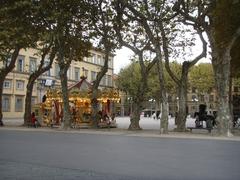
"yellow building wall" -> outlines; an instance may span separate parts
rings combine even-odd
[[[29,75],[30,58],[35,58],[37,61],[37,68],[40,62],[40,56],[36,55],[39,53],[34,49],[29,49],[25,50],[21,50],[18,57],[24,57],[24,63],[23,72],[17,72],[17,64],[12,72],[7,75],[6,80],[11,81],[11,88],[3,88],[3,96],[7,96],[10,97],[10,107],[9,112],[3,112],[3,118],[23,118],[25,105],[25,96],[27,89],[26,89],[28,81]],[[76,67],[80,69],[80,75],[82,75],[83,69],[88,70],[87,79],[90,83],[92,81],[91,76],[91,71],[98,72],[101,70],[101,65],[93,63],[93,56],[84,58],[84,61],[72,62],[69,72],[68,77],[68,84],[70,85],[76,83],[75,76],[74,68]],[[46,92],[46,90],[50,88],[43,85],[40,83],[47,79],[55,81],[55,87],[60,85],[60,79],[56,77],[56,70],[57,64],[55,60],[50,71],[50,76],[44,75],[44,74],[39,77],[34,86],[32,97],[35,98],[35,103],[39,103],[42,101],[42,97]],[[23,107],[21,112],[16,112],[15,107],[16,101],[16,97],[23,97]],[[111,57],[112,62],[109,64],[110,66],[106,75],[113,77],[113,57]],[[16,89],[17,81],[24,81],[24,89],[20,90]],[[102,58],[104,58],[104,54],[95,50],[91,50],[90,53]],[[0,61],[0,68],[3,64]]]

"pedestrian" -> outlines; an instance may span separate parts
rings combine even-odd
[[[37,120],[35,116],[35,114],[36,113],[32,112],[31,117],[32,126],[36,128],[37,127],[36,123],[37,125]]]

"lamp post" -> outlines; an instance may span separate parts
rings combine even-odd
[[[129,103],[130,103],[130,113],[129,111],[130,115],[129,113],[130,116],[132,113],[132,97],[129,97],[127,98]]]
[[[153,99],[149,99],[150,105],[150,112],[151,110],[150,115],[151,119],[153,114],[153,112],[152,114],[153,106],[153,102],[155,102],[155,100]]]
[[[37,88],[39,91],[39,102],[42,102],[42,90],[44,90],[44,86],[45,82],[43,79],[40,79],[38,82]]]
[[[197,112],[197,104],[198,100],[195,96],[194,98],[192,98],[193,103],[194,101],[194,105],[196,108],[194,108]]]

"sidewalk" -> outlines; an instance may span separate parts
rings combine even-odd
[[[193,132],[174,132],[175,125],[172,117],[169,121],[169,134],[160,134],[160,130],[159,120],[155,120],[150,118],[142,118],[140,122],[140,126],[144,129],[140,131],[128,131],[127,128],[129,124],[129,117],[118,117],[117,120],[118,128],[94,129],[72,129],[65,131],[60,128],[41,127],[39,128],[29,128],[21,126],[23,123],[23,119],[3,119],[5,127],[0,127],[0,130],[15,130],[19,131],[40,132],[45,132],[66,133],[70,133],[89,134],[112,135],[118,135],[139,137],[143,137],[148,138],[146,137],[163,138],[180,138],[189,139],[187,138],[194,139],[204,139],[225,140],[240,141],[240,129],[235,130],[234,137],[220,137],[216,135],[216,130],[214,129],[210,135],[207,131],[201,130],[196,130]],[[191,125],[193,120],[191,118],[187,120],[187,126]]]

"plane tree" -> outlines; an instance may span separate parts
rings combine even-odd
[[[143,109],[143,104],[146,100],[146,94],[148,89],[148,85],[147,83],[151,68],[156,64],[158,59],[156,57],[155,52],[153,52],[152,46],[145,30],[141,25],[141,24],[130,10],[126,8],[126,4],[120,1],[115,4],[115,9],[117,13],[115,28],[120,45],[129,48],[135,55],[136,62],[139,64],[138,69],[139,67],[140,76],[138,76],[141,80],[136,82],[132,81],[132,85],[136,91],[132,91],[132,88],[127,88],[128,92],[132,99],[133,104],[132,105],[132,112],[130,117],[130,121],[129,130],[142,130],[139,124],[141,112]],[[138,2],[134,5],[137,5],[140,9]],[[152,52],[153,58],[151,55]]]
[[[109,64],[110,58],[113,54],[115,50],[118,46],[118,44],[116,40],[116,34],[114,30],[114,21],[116,14],[113,8],[112,1],[106,0],[89,0],[88,3],[89,10],[88,12],[89,22],[91,38],[94,45],[95,46],[101,50],[104,54],[104,62],[100,69],[100,70],[97,74],[96,78],[92,83],[91,112],[91,117],[93,121],[93,124],[95,128],[97,127],[99,106],[98,105],[98,89],[101,81],[104,76],[108,71]]]
[[[3,64],[0,69],[0,125],[3,125],[2,118],[3,118],[2,109],[2,104],[3,84],[6,77],[10,72],[14,70],[15,66],[20,50],[32,47],[33,48],[37,46],[38,34],[38,29],[32,24],[33,20],[32,15],[33,10],[32,6],[32,2],[24,0],[22,1],[1,1],[0,16],[1,16],[0,21],[0,60]]]
[[[214,72],[215,86],[217,92],[218,98],[218,114],[217,118],[218,126],[218,131],[219,135],[227,136],[231,135],[232,120],[231,115],[229,101],[229,86],[230,82],[231,62],[232,58],[231,55],[234,56],[233,50],[235,45],[239,43],[240,31],[240,2],[232,0],[206,1],[199,0],[195,1],[179,0],[175,2],[174,10],[182,15],[184,21],[189,24],[196,24],[201,27],[202,31],[206,32],[211,50],[211,57]],[[239,53],[239,51],[235,51]]]
[[[76,0],[70,1],[65,0],[61,1],[36,1],[36,5],[40,7],[39,11],[41,12],[39,14],[42,24],[48,32],[48,33],[52,35],[53,41],[53,46],[56,52],[56,61],[60,68],[59,74],[61,83],[61,87],[63,99],[63,119],[62,128],[67,129],[71,128],[71,117],[69,104],[67,76],[67,72],[73,60],[74,61],[81,61],[85,57],[89,55],[88,51],[91,47],[91,45],[88,30],[88,18],[89,17],[85,16],[89,6],[87,4],[85,1],[80,1]]]

